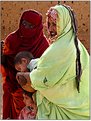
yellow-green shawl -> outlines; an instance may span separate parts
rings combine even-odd
[[[30,76],[32,83],[33,88],[37,90],[36,96],[38,109],[37,118],[38,119],[85,119],[89,119],[89,56],[86,50],[79,40],[78,39],[79,48],[81,53],[81,57],[82,73],[80,85],[80,93],[77,91],[75,78],[76,76],[76,50],[74,42],[74,35],[73,30],[71,26],[71,19],[69,13],[67,9],[61,5],[58,5],[53,8],[58,12],[57,25],[57,32],[58,36],[56,40],[44,53],[41,57],[38,63],[37,69],[34,69],[30,74]]]

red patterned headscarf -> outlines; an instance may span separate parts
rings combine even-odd
[[[29,11],[25,11],[22,16],[20,22],[19,30],[22,37],[23,36],[27,38],[31,38],[38,34],[42,31],[43,27],[42,22],[42,18],[41,14],[40,14],[37,12],[33,10],[34,11],[30,10]],[[26,26],[22,25],[22,21],[25,20],[30,23],[34,25],[34,28],[26,28],[24,27]]]

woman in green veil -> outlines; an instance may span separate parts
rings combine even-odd
[[[89,67],[89,56],[87,51],[83,45],[79,40],[77,37],[77,30],[75,16],[72,9],[70,7],[63,5],[56,5],[48,10],[47,15],[48,33],[49,31],[50,36],[50,40],[52,44],[50,46],[43,54],[40,58],[38,62],[37,68],[35,69],[29,74],[32,87],[36,90],[36,99],[38,110],[37,115],[37,119],[58,119],[62,120],[74,119],[78,120],[89,119]],[[26,76],[28,75],[24,74],[22,74]]]

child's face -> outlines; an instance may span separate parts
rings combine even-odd
[[[20,63],[19,61],[16,65],[15,63],[15,69],[21,72],[28,72],[27,66],[28,64],[28,62],[26,58],[22,58]]]
[[[26,106],[30,106],[31,103],[33,103],[33,101],[28,95],[24,94],[23,95],[24,99],[23,102],[24,102]]]

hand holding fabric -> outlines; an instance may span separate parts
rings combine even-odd
[[[35,92],[35,91],[31,86],[31,80],[29,74],[31,73],[27,72],[19,72],[16,74],[16,78],[18,82],[24,90],[31,92]]]
[[[21,72],[18,72],[16,76],[16,78],[18,82],[21,86],[23,86],[27,83],[27,79],[25,78]]]

